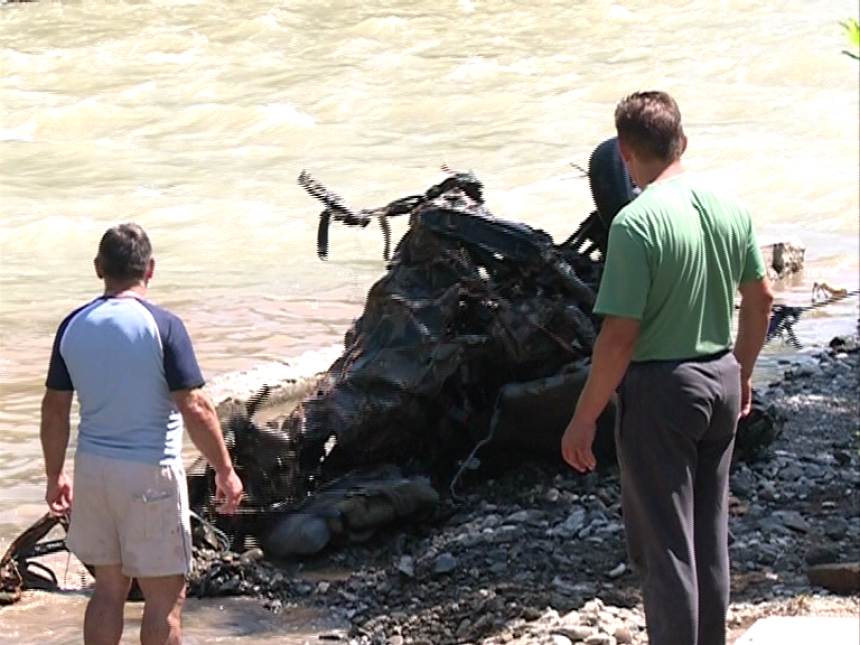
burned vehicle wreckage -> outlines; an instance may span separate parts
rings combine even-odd
[[[588,373],[591,351],[601,321],[590,313],[599,283],[610,221],[636,195],[613,138],[599,145],[589,159],[588,175],[595,209],[567,240],[558,245],[542,230],[492,217],[484,201],[481,183],[471,173],[454,173],[422,194],[399,199],[382,208],[355,212],[304,172],[298,180],[308,193],[326,205],[320,217],[317,254],[326,259],[330,222],[362,226],[378,219],[384,235],[386,261],[391,247],[387,217],[408,215],[410,225],[388,262],[386,273],[369,289],[363,313],[346,333],[343,352],[293,412],[264,426],[251,418],[269,395],[266,386],[223,424],[234,462],[247,490],[240,512],[228,517],[215,513],[213,474],[200,459],[187,471],[196,552],[239,553],[259,545],[267,559],[279,560],[316,553],[340,541],[366,540],[381,525],[430,513],[443,495],[457,500],[459,490],[480,474],[491,455],[528,454],[560,459],[560,439]],[[64,548],[63,538],[46,539],[53,527],[66,528],[66,518],[44,517],[13,542],[0,564],[0,600],[16,601],[22,588],[57,588],[56,576],[36,558]],[[778,436],[782,420],[756,397],[752,414],[741,421],[735,451],[735,460],[749,460]],[[600,468],[614,464],[614,408],[610,405],[599,420],[595,451]],[[215,584],[214,577],[199,567],[189,581],[189,594],[199,596],[242,593],[234,587]]]

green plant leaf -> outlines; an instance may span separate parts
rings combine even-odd
[[[849,38],[850,42],[854,45],[860,47],[860,24],[854,17],[847,20],[840,23],[840,24],[844,29]]]
[[[860,24],[857,19],[850,18],[841,22],[840,22],[851,44],[860,51]],[[851,52],[843,49],[843,53],[855,59],[860,60],[859,52]]]

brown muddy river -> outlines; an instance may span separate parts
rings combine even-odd
[[[631,91],[656,87],[674,93],[682,109],[690,142],[686,165],[730,184],[750,205],[761,242],[798,237],[807,245],[807,270],[779,291],[780,302],[806,304],[817,279],[855,290],[858,285],[858,213],[860,209],[857,63],[839,52],[848,46],[838,23],[857,12],[855,0],[786,0],[763,3],[703,0],[635,1],[385,0],[375,2],[254,0],[48,1],[0,6],[0,412],[0,549],[44,512],[38,412],[52,335],[64,314],[99,291],[90,260],[103,229],[124,220],[140,221],[152,236],[158,263],[150,297],[185,318],[213,392],[240,390],[264,374],[292,374],[329,361],[352,318],[359,314],[366,291],[384,270],[379,229],[332,228],[329,262],[316,259],[315,237],[318,207],[295,183],[304,168],[360,209],[421,191],[441,179],[440,165],[473,170],[484,183],[488,206],[497,216],[527,222],[563,240],[592,209],[587,183],[570,163],[585,164],[593,147],[611,134],[615,102]],[[186,617],[187,643],[303,643],[319,630],[312,616],[292,611],[272,616],[246,601],[190,601]],[[86,594],[71,592],[58,595],[32,594],[20,605],[0,610],[1,640],[20,645],[72,645],[80,642],[80,621]],[[801,320],[797,335],[809,346],[856,327],[857,299],[818,310]],[[775,356],[794,350],[771,347],[756,378],[764,380],[777,372]],[[126,644],[135,642],[137,605],[130,605]],[[395,239],[407,222],[393,221]]]

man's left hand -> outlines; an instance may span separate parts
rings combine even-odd
[[[227,471],[217,472],[215,477],[216,487],[215,500],[217,504],[217,510],[219,513],[230,514],[235,513],[241,502],[243,495],[243,485],[232,466]]]
[[[592,451],[592,446],[596,433],[596,421],[581,421],[574,416],[564,432],[561,443],[562,456],[569,465],[580,472],[586,472],[592,470],[596,467],[596,460]]]
[[[63,471],[55,477],[48,476],[46,494],[45,498],[50,510],[53,515],[62,515],[70,510],[72,503],[72,485],[70,480]]]

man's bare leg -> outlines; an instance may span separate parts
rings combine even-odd
[[[124,608],[130,587],[131,579],[122,574],[120,565],[95,566],[95,585],[93,594],[86,608],[84,622],[84,645],[118,645],[122,636],[124,619]]]
[[[138,582],[143,593],[145,601],[140,635],[141,645],[181,645],[181,613],[185,595],[185,577],[181,575],[144,578],[138,578]]]

